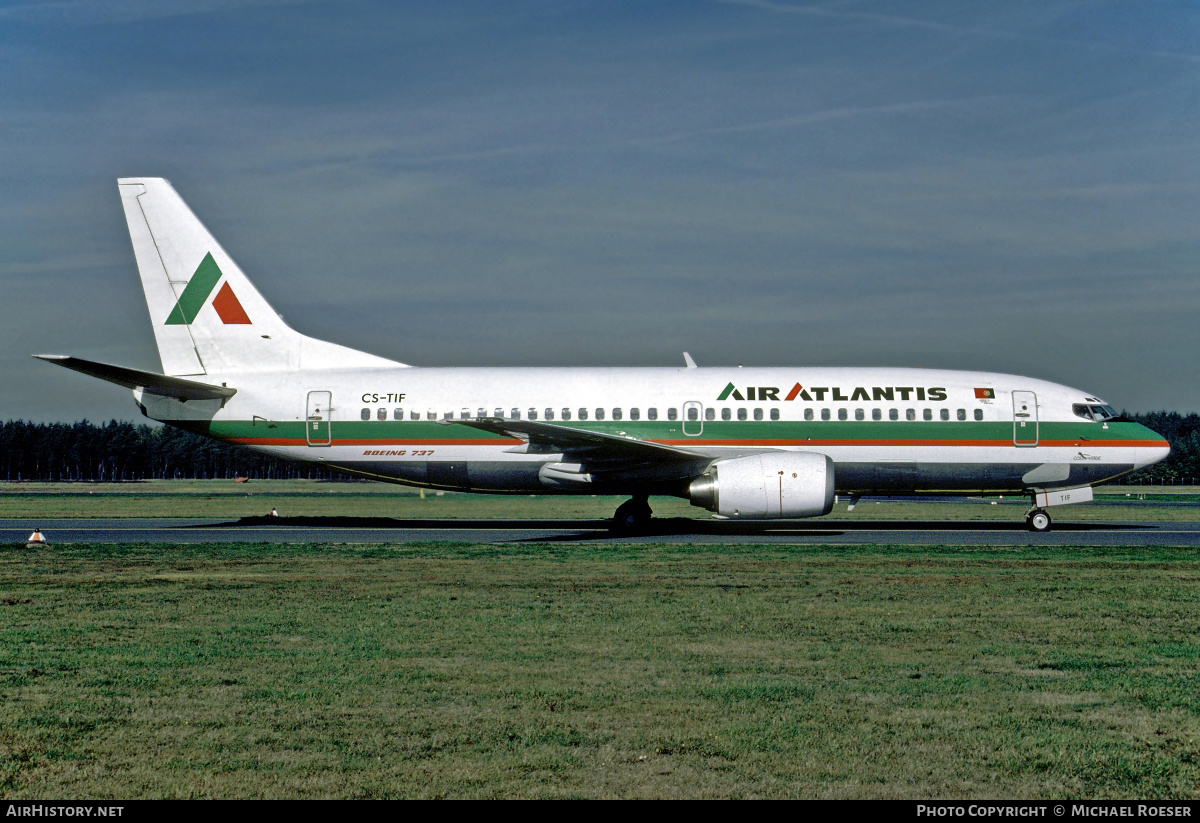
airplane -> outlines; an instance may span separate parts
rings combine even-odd
[[[1087,392],[1020,375],[927,369],[798,367],[778,368],[699,367],[685,351],[681,367],[595,368],[419,368],[300,334],[287,326],[164,178],[122,178],[118,186],[164,373],[160,374],[60,355],[33,356],[130,389],[142,414],[162,423],[284,458],[313,462],[362,477],[435,489],[485,493],[627,495],[612,519],[617,531],[643,529],[651,520],[650,496],[681,497],[721,518],[746,521],[806,518],[829,514],[838,496],[915,495],[1027,495],[1027,528],[1041,533],[1052,527],[1048,507],[1090,501],[1095,485],[1163,460],[1170,450],[1164,437],[1115,413],[1113,406]]]

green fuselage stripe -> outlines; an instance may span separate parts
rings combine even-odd
[[[683,434],[681,421],[555,421],[553,425],[611,434],[622,434],[642,440],[678,445],[755,446],[852,445],[890,447],[917,446],[994,446],[1013,445],[1013,422],[801,421],[705,421],[702,435],[693,437]],[[434,442],[464,444],[506,442],[510,439],[466,426],[449,426],[430,421],[332,421],[331,426],[333,445],[343,445]],[[1161,437],[1137,423],[1110,423],[1107,429],[1085,423],[1042,422],[1037,430],[1040,444],[1073,447],[1166,446]],[[215,421],[211,423],[175,424],[217,438],[261,446],[306,443],[304,421],[267,423],[260,421],[253,423],[246,421]]]

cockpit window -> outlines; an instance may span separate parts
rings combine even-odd
[[[1075,415],[1087,420],[1098,421],[1103,422],[1115,419],[1119,416],[1111,406],[1105,405],[1074,404],[1071,409]]]

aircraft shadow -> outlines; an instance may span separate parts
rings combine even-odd
[[[770,521],[738,522],[681,518],[654,518],[645,527],[629,531],[616,531],[609,520],[415,519],[329,516],[297,517],[254,516],[223,523],[184,526],[179,528],[194,529],[265,527],[314,529],[444,530],[569,531],[577,534],[527,538],[532,541],[621,537],[703,535],[751,536],[755,535],[836,536],[849,532],[880,531],[1018,532],[1028,530],[1022,521],[886,521],[872,520]],[[1055,523],[1054,531],[1077,532],[1117,531],[1153,528],[1151,524],[1082,523]]]

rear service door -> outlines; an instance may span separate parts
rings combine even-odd
[[[331,391],[310,391],[307,396],[306,437],[309,446],[331,446],[331,430],[330,417]]]

